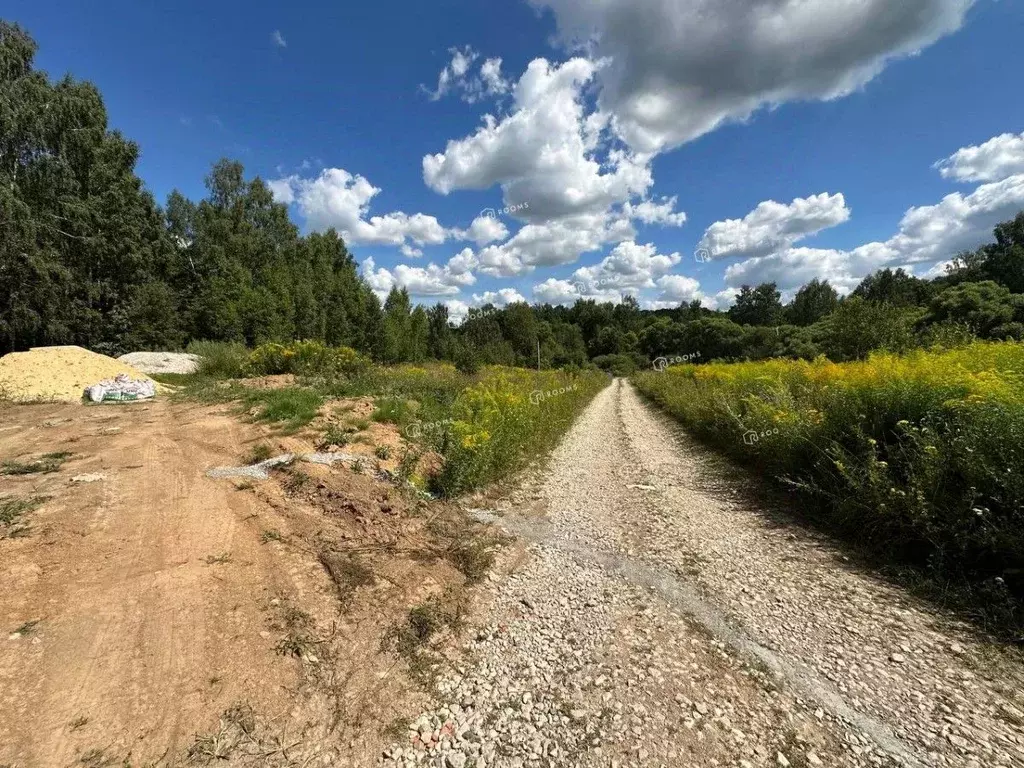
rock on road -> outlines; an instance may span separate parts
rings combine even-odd
[[[460,663],[439,681],[437,706],[413,721],[406,738],[390,747],[380,761],[387,766],[776,766],[958,766],[984,768],[1024,766],[1024,676],[1019,665],[976,640],[969,631],[879,579],[853,569],[833,543],[744,501],[728,471],[639,398],[630,384],[618,380],[598,395],[553,454],[547,469],[492,509],[474,511],[529,542],[526,559],[505,576],[495,575],[480,596],[479,619]]]

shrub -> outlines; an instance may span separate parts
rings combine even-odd
[[[263,344],[256,348],[249,356],[246,367],[250,375],[266,375],[293,374],[305,376],[339,376],[354,377],[366,372],[370,366],[370,361],[351,348],[345,347],[328,347],[317,341],[298,341],[286,345],[274,342]]]
[[[198,374],[219,379],[240,377],[244,375],[249,358],[249,351],[243,344],[228,342],[200,341],[192,341],[187,348],[187,352],[200,356]]]
[[[1024,597],[1024,436],[1024,344],[977,342],[959,349],[914,352],[906,356],[876,353],[864,362],[845,363],[786,361],[673,367],[662,373],[643,373],[635,379],[640,389],[703,439],[763,473],[783,479],[820,502],[811,508],[825,524],[892,560],[926,570],[936,581],[972,584],[977,595],[1000,595],[1001,603],[978,606],[1002,624],[1022,621],[1021,602]]]

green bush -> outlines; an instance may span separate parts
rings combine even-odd
[[[369,360],[349,347],[328,347],[317,341],[300,341],[287,344],[273,342],[260,345],[249,356],[246,369],[250,375],[265,375],[294,374],[304,376],[340,376],[353,377],[365,373],[371,365]]]
[[[201,357],[197,374],[218,379],[237,378],[244,376],[249,359],[249,351],[243,344],[230,342],[204,341],[192,341],[187,348],[187,352]]]

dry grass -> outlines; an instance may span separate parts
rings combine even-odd
[[[34,474],[46,474],[58,471],[61,467],[73,454],[66,452],[54,452],[45,454],[36,459],[24,462],[16,460],[8,460],[0,463],[0,475],[7,475],[12,476]]]
[[[333,551],[322,551],[319,555],[319,559],[335,584],[338,591],[339,599],[343,605],[348,604],[357,589],[361,586],[373,585],[376,581],[372,570],[354,558],[345,554]]]

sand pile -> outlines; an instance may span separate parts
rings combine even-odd
[[[132,367],[115,359],[75,346],[52,347],[34,348],[26,352],[11,353],[0,358],[0,397],[16,400],[50,400],[72,402],[82,401],[84,388],[123,373],[134,379],[144,379],[148,378]]]
[[[118,360],[146,374],[161,374],[165,373],[180,374],[189,374],[194,373],[198,370],[200,359],[198,355],[183,353],[153,352],[132,352],[119,357]]]

